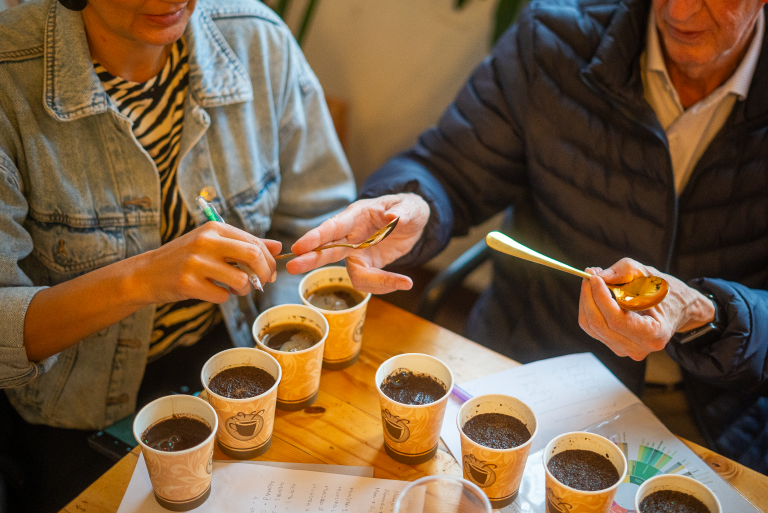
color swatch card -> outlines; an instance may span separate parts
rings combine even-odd
[[[395,499],[408,482],[282,468],[250,464],[246,462],[217,462],[213,462],[213,474],[211,494],[204,504],[193,510],[197,513],[219,512],[238,513],[252,513],[256,512],[275,513],[321,512],[328,513],[392,513]],[[119,509],[117,513],[168,513],[155,499],[143,455],[139,459]]]

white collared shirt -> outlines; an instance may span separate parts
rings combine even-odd
[[[680,194],[687,182],[694,167],[731,112],[737,99],[742,100],[746,99],[762,45],[765,28],[764,16],[761,9],[757,20],[755,34],[746,53],[738,67],[730,78],[706,97],[687,109],[683,108],[678,95],[669,77],[660,43],[653,10],[651,10],[648,23],[646,48],[641,57],[642,75],[645,99],[653,109],[667,135],[675,179],[676,192]]]

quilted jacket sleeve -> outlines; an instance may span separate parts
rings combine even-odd
[[[726,329],[720,340],[706,347],[698,349],[676,344],[668,344],[667,349],[669,353],[680,365],[693,374],[715,386],[768,396],[768,291],[748,288],[737,283],[716,279],[700,278],[690,283],[697,288],[713,295],[726,311],[727,319]]]
[[[511,204],[526,188],[524,139],[515,105],[524,104],[526,93],[525,77],[527,73],[523,48],[528,38],[519,35],[527,31],[529,15],[525,10],[517,24],[502,37],[491,54],[476,68],[437,124],[423,133],[414,147],[393,158],[367,180],[360,192],[360,197],[367,198],[399,192],[414,192],[424,197],[431,207],[431,216],[423,238],[410,253],[395,262],[398,267],[416,265],[427,261],[444,247],[452,235],[464,235],[470,226],[478,224]]]

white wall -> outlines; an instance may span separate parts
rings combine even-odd
[[[472,0],[460,12],[454,9],[455,0],[319,0],[315,17],[303,45],[307,58],[327,93],[347,101],[348,115],[347,154],[359,184],[394,154],[411,146],[424,129],[434,124],[452,100],[475,66],[487,55],[495,0]],[[455,242],[430,265],[437,268],[443,267],[496,225],[492,223],[474,231],[469,237]],[[298,27],[297,17],[305,4],[299,1],[287,15],[289,26]],[[488,281],[488,271],[471,280],[470,286],[481,289]]]

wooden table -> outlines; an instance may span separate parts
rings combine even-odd
[[[277,411],[271,448],[256,460],[373,466],[375,477],[411,481],[426,475],[439,474],[461,475],[461,468],[443,447],[431,461],[415,466],[401,465],[385,455],[378,395],[374,387],[374,374],[380,363],[394,355],[409,352],[421,352],[438,357],[452,369],[457,383],[464,382],[520,365],[514,361],[381,300],[372,297],[369,306],[364,330],[363,347],[359,362],[344,371],[323,371],[319,398],[311,409],[293,412]],[[137,447],[62,510],[69,513],[116,512],[119,506],[135,467],[139,453]],[[682,440],[714,470],[764,511],[768,510],[768,478],[695,444]],[[229,459],[216,448],[214,459]]]

